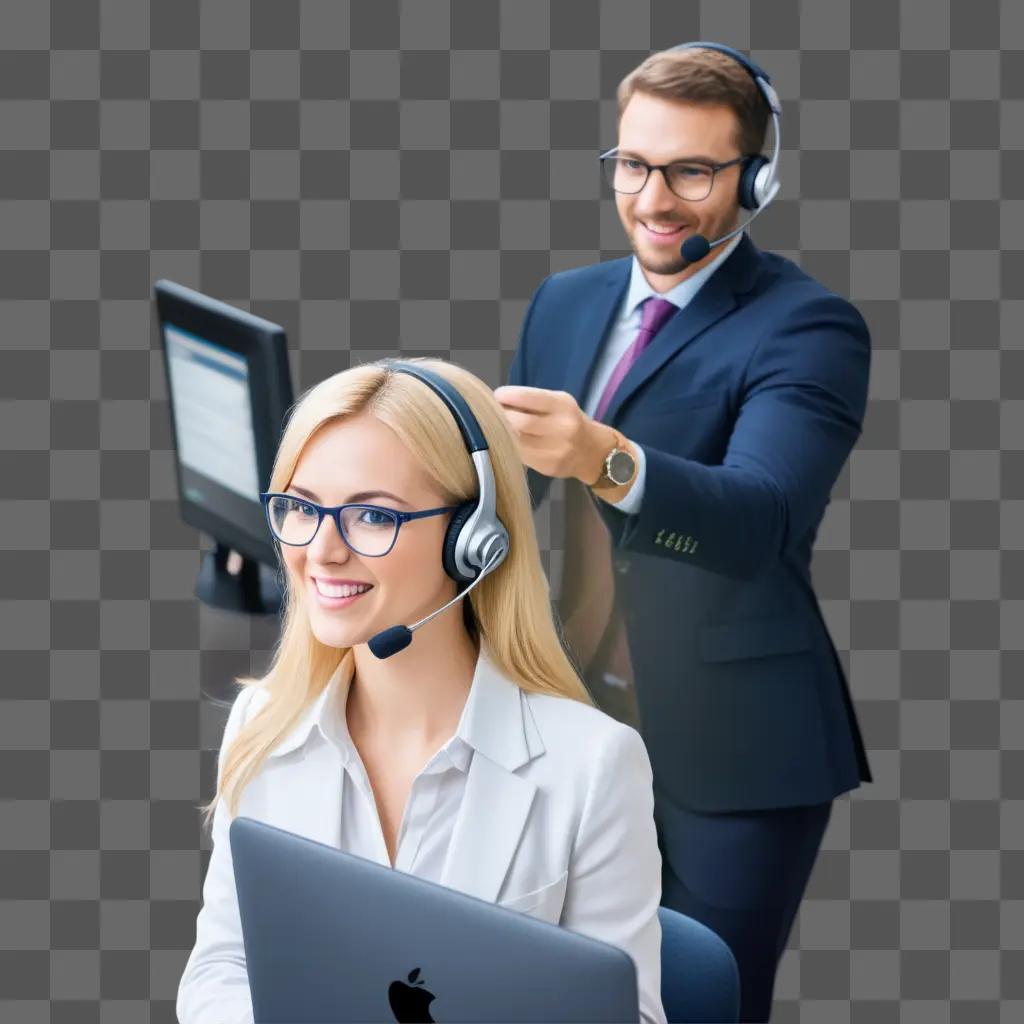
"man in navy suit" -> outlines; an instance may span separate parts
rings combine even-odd
[[[716,240],[737,226],[744,158],[761,152],[770,111],[749,70],[722,52],[700,48],[652,54],[619,87],[618,145],[608,178],[633,255],[553,274],[540,283],[530,303],[507,386],[495,390],[521,448],[535,508],[558,476],[585,496],[579,518],[567,517],[567,548],[587,536],[586,518],[604,525],[581,567],[610,549],[615,610],[628,639],[642,732],[652,760],[663,867],[663,903],[708,924],[731,945],[741,972],[742,1020],[768,1020],[778,965],[830,816],[832,800],[871,776],[844,672],[820,611],[810,575],[811,550],[833,486],[861,431],[868,390],[871,339],[859,311],[783,257],[759,250],[744,232],[687,264],[679,246],[694,233]]]

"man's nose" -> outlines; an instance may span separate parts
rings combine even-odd
[[[662,171],[658,169],[652,169],[644,186],[636,198],[636,207],[648,211],[665,211],[677,207],[680,203],[680,198],[669,188]]]

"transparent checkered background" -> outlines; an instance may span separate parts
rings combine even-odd
[[[152,282],[167,276],[286,325],[297,391],[352,363],[399,351],[450,357],[497,386],[505,382],[528,297],[546,273],[626,253],[612,198],[601,193],[594,156],[614,142],[616,83],[652,49],[706,37],[747,51],[770,72],[783,102],[782,194],[752,234],[858,305],[873,329],[873,376],[864,433],[837,485],[817,542],[813,574],[828,623],[850,675],[877,782],[839,801],[777,980],[775,1021],[978,1023],[1024,1020],[1024,369],[1024,6],[1012,0],[735,0],[731,2],[342,0],[3,0],[0,9],[0,909],[0,1018],[11,1024],[172,1023],[177,982],[190,948],[209,851],[194,805],[210,797],[225,710],[204,697],[228,694],[234,676],[264,669],[275,637],[270,624],[201,608],[191,594],[206,539],[178,518],[161,356],[150,304]],[[536,515],[548,571],[560,570],[561,490]]]

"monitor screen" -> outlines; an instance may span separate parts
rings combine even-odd
[[[278,325],[170,281],[158,281],[154,287],[165,360],[169,410],[175,451],[181,511],[185,521],[212,536],[218,543],[272,567],[278,562],[259,495],[267,487],[278,442],[293,399],[284,330]]]
[[[246,359],[217,344],[168,324],[166,334],[171,402],[177,427],[178,456],[189,477],[184,488],[186,498],[207,504],[215,492],[220,500],[229,500],[229,492],[247,502],[258,502],[259,487],[250,395],[249,373]]]

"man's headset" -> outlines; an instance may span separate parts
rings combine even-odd
[[[496,514],[496,489],[487,440],[468,403],[452,384],[434,371],[421,366],[395,360],[383,360],[384,364],[396,372],[408,373],[422,381],[442,399],[456,420],[477,472],[479,491],[478,497],[464,502],[457,507],[448,525],[442,548],[442,562],[446,574],[460,584],[469,584],[454,598],[435,612],[411,626],[395,625],[369,638],[368,645],[377,658],[386,658],[408,647],[415,630],[462,598],[482,579],[503,561],[509,551],[509,533]]]
[[[681,255],[688,265],[704,258],[711,248],[725,242],[741,231],[770,204],[779,190],[778,169],[780,146],[780,124],[781,104],[766,72],[742,53],[726,45],[704,41],[693,41],[671,47],[670,51],[692,48],[702,48],[716,50],[733,58],[751,75],[769,106],[774,124],[774,144],[771,160],[760,154],[747,155],[742,166],[738,189],[739,202],[742,207],[754,211],[749,218],[728,234],[709,242],[704,235],[695,234],[686,239],[681,247]]]

